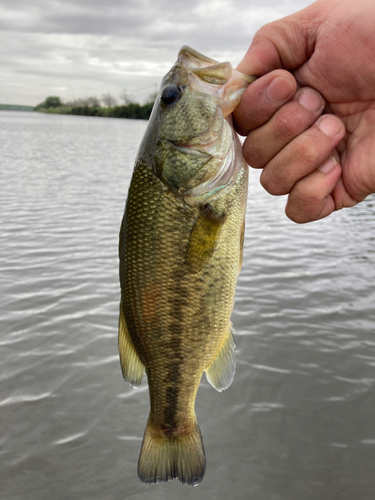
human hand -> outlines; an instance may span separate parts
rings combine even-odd
[[[296,222],[308,222],[325,217],[335,210],[353,206],[375,191],[375,37],[374,33],[375,7],[373,0],[319,0],[302,11],[265,26],[258,31],[247,53],[237,68],[240,72],[262,76],[249,86],[234,114],[236,128],[241,135],[247,135],[243,148],[244,157],[253,168],[263,168],[260,181],[267,191],[275,195],[289,194],[286,209],[287,216]]]

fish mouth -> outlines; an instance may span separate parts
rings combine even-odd
[[[187,77],[189,86],[199,91],[216,96],[220,104],[224,118],[231,114],[234,109],[239,103],[243,94],[248,86],[257,79],[256,77],[244,74],[234,69],[229,62],[219,62],[206,56],[187,46],[183,46],[179,53],[177,61],[177,66],[183,68]]]

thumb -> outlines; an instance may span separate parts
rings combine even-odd
[[[298,67],[308,60],[314,50],[315,42],[322,15],[321,10],[314,4],[303,10],[274,22],[265,25],[256,33],[250,47],[242,60],[236,68],[240,72],[257,76],[261,76],[275,69],[283,69],[292,70]]]

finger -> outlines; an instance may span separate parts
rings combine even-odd
[[[254,168],[262,168],[288,144],[296,137],[312,126],[323,111],[325,102],[319,93],[314,90],[309,88],[298,90],[293,99],[287,103],[278,110],[269,121],[262,126],[250,132],[243,146],[243,154],[246,161]]]
[[[342,121],[334,115],[323,115],[316,121],[314,125],[298,136],[293,140],[274,157],[265,167],[260,178],[261,183],[268,192],[274,195],[281,195],[288,194],[299,180],[309,174],[325,161],[336,146],[345,135],[345,127]]]
[[[267,28],[262,27],[255,35],[248,50],[236,68],[240,72],[256,76],[264,75],[276,69],[279,69],[283,67],[277,48],[273,42],[267,38],[269,33],[266,34]]]
[[[288,101],[293,98],[297,88],[297,84],[292,74],[284,70],[275,70],[252,83],[246,90],[239,105],[235,110],[233,116],[236,130],[242,135],[247,135],[252,130],[266,123],[279,108]]]
[[[331,214],[336,208],[335,202],[332,193],[340,177],[341,172],[341,168],[333,154],[314,171],[296,183],[289,195],[285,210],[286,215],[295,222],[300,223],[306,223],[321,219]]]
[[[296,13],[265,25],[256,32],[249,48],[244,57],[237,67],[238,70],[246,74],[263,75],[275,69],[279,68],[294,69],[299,67],[310,58],[315,48],[315,41],[322,23],[322,14],[324,17],[324,11],[319,4],[314,3],[310,6]]]
[[[335,210],[339,210],[343,208],[353,207],[365,198],[365,196],[358,199],[353,198],[345,187],[342,176],[338,180],[337,184],[335,185],[334,189],[331,194],[335,204]]]

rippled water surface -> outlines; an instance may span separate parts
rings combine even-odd
[[[328,500],[373,500],[375,493],[375,207],[373,196],[355,208],[337,213],[323,221],[303,226],[295,225],[284,216],[284,199],[270,197],[258,184],[258,172],[251,171],[243,271],[239,279],[233,321],[236,330],[237,372],[231,388],[220,395],[203,379],[195,406],[207,454],[207,471],[203,483],[192,489],[176,481],[156,486],[143,485],[137,478],[136,467],[149,405],[146,381],[136,391],[122,381],[117,352],[117,324],[119,293],[117,248],[119,227],[136,151],[147,124],[139,121],[48,115],[0,111],[0,195],[0,498],[5,500],[94,499],[185,499]]]

